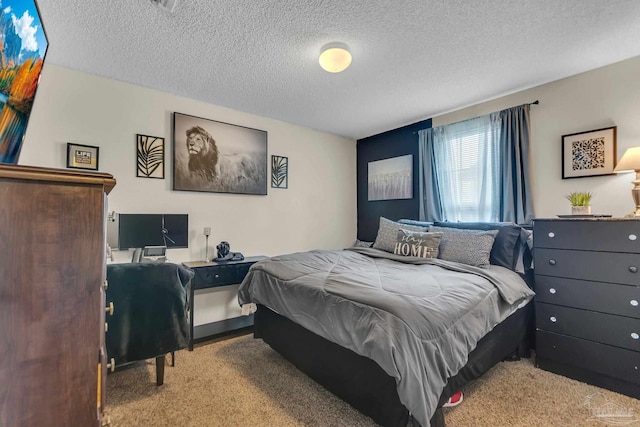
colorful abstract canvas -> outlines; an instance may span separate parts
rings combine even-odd
[[[0,35],[2,39],[0,47],[0,163],[17,163],[35,96],[48,44],[37,6],[35,0],[0,0]]]

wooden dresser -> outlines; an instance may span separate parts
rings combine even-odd
[[[0,164],[0,426],[100,426],[104,404],[103,388],[106,375],[104,343],[105,315],[104,286],[106,274],[105,231],[106,196],[116,183],[112,175]]]
[[[640,220],[624,219],[535,219],[534,224],[534,243],[536,307],[536,363],[538,367],[591,384],[640,398]]]

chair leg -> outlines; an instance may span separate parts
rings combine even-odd
[[[164,355],[156,357],[156,382],[157,386],[159,386],[163,385],[164,377],[165,359],[166,355]]]
[[[171,353],[171,361],[172,359],[171,366],[174,367],[175,367],[175,353],[173,350]]]

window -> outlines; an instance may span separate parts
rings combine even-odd
[[[489,115],[446,126],[442,136],[434,142],[434,150],[437,182],[442,198],[443,219],[447,221],[484,221],[489,222],[498,221],[499,207],[495,202],[498,197],[499,161],[498,157],[497,136],[498,128],[493,125]]]
[[[530,180],[529,103],[461,122],[419,131],[419,177],[420,221],[469,221],[490,222],[503,221],[528,224],[534,216]]]

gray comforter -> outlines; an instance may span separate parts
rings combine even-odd
[[[483,336],[515,310],[519,304],[532,298],[533,293],[516,273],[502,267],[493,266],[483,269],[448,261],[400,256],[369,248],[352,248],[339,251],[314,251],[278,256],[254,264],[239,289],[239,303],[260,303],[322,337],[376,361],[385,372],[396,379],[399,398],[421,425],[428,426],[448,378],[453,376],[466,364],[469,354]]]

